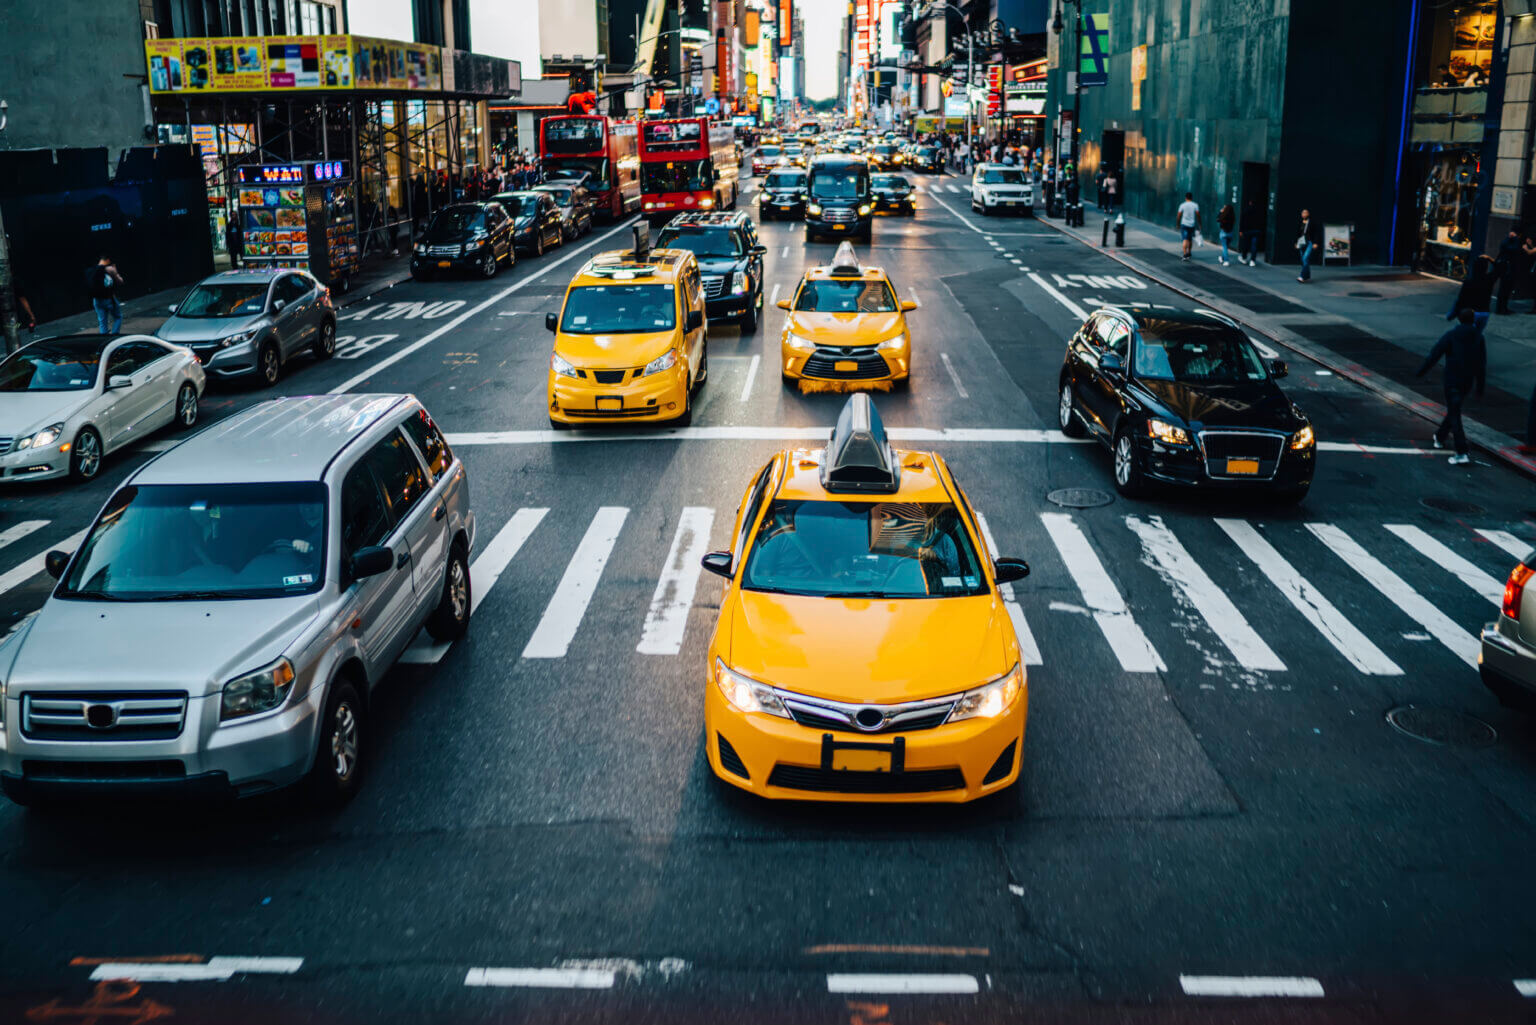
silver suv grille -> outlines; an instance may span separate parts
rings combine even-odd
[[[869,733],[883,733],[927,729],[943,724],[957,699],[955,695],[935,699],[895,704],[853,704],[803,696],[778,691],[780,698],[797,723],[814,728]]]
[[[86,741],[172,740],[179,735],[184,723],[187,701],[186,692],[162,692],[158,693],[68,693],[26,694],[22,695],[22,733],[31,740]]]
[[[828,207],[824,209],[822,220],[829,223],[850,223],[857,220],[857,212],[851,208]]]

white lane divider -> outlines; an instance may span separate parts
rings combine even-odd
[[[1398,575],[1369,553],[1343,530],[1330,523],[1307,523],[1307,529],[1389,601],[1395,605],[1470,666],[1476,667],[1480,650],[1479,641],[1410,586]]]
[[[471,616],[494,586],[502,573],[548,512],[548,508],[523,508],[518,510],[470,565],[471,591]],[[426,632],[422,631],[416,640],[401,656],[400,662],[410,664],[434,664],[440,661],[450,648],[452,643],[435,643]]]
[[[1527,998],[1536,998],[1536,979],[1515,979],[1513,982],[1515,988],[1520,996]]]
[[[1088,315],[1086,311],[1064,295],[1042,277],[1038,272],[1029,272],[1028,277],[1044,291],[1080,320],[1086,320]]]
[[[1477,533],[1503,550],[1508,554],[1516,559],[1523,561],[1529,558],[1536,550],[1530,544],[1503,530],[1478,528]]]
[[[1320,981],[1313,977],[1253,976],[1195,976],[1180,974],[1180,983],[1185,994],[1191,996],[1231,997],[1248,998],[1276,997],[1322,998],[1325,994]]]
[[[29,520],[19,522],[0,532],[0,547],[4,547],[29,535],[49,523],[49,520]]]
[[[84,539],[88,532],[87,528],[51,546],[0,575],[0,594],[7,592],[43,572],[48,551],[57,550],[72,552]]]
[[[299,971],[303,963],[303,957],[259,957],[215,956],[202,963],[114,962],[97,964],[89,977],[94,981],[125,979],[142,982],[158,982],[227,981],[236,974],[268,974],[291,975]]]
[[[1145,556],[1168,582],[1176,586],[1243,667],[1251,670],[1285,671],[1286,665],[1255,631],[1227,595],[1216,584],[1159,517],[1153,515],[1144,520],[1136,516],[1127,516],[1124,521],[1139,538]]]
[[[979,992],[979,983],[975,976],[961,973],[925,974],[891,973],[828,973],[827,978],[827,992],[845,994],[974,994]]]
[[[567,968],[534,968],[482,967],[469,969],[464,980],[464,986],[477,987],[599,989],[613,988],[616,973],[611,970]]]
[[[941,353],[941,360],[953,383],[959,395],[963,399],[968,399],[968,393],[964,386],[947,353]]]
[[[1453,573],[1464,583],[1496,606],[1502,606],[1504,584],[1493,577],[1417,526],[1401,524],[1384,524],[1385,529],[1394,534],[1431,560]]]
[[[760,354],[754,354],[750,361],[740,395],[740,401],[744,402],[748,401],[761,360]]]
[[[579,627],[629,511],[628,507],[600,507],[571,559],[539,623],[523,651],[523,658],[564,658]]]
[[[1012,582],[999,585],[999,590],[1003,597],[1005,606],[1020,646],[1022,656],[1026,665],[1043,665],[1043,659],[1036,640],[1025,618],[1021,607],[1016,597]],[[999,557],[999,552],[985,515],[976,512],[977,525],[994,561]]]
[[[685,507],[682,513],[644,622],[641,639],[636,650],[641,654],[674,655],[679,653],[685,634],[690,610],[695,597],[703,556],[707,550],[715,511],[707,507]]]
[[[775,282],[771,292],[771,296],[768,305],[773,306],[777,304],[781,289],[781,282]]]
[[[1217,518],[1215,522],[1268,579],[1276,586],[1298,612],[1345,658],[1360,672],[1372,675],[1401,675],[1404,671],[1389,658],[1282,556],[1251,524],[1244,520]]]
[[[1040,517],[1093,616],[1124,670],[1128,672],[1157,672],[1165,670],[1165,664],[1132,616],[1116,586],[1070,513],[1041,513]]]
[[[781,250],[781,254],[780,255],[781,259],[787,259],[789,255],[789,245],[784,245]]]

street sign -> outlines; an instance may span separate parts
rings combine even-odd
[[[1080,29],[1079,84],[1083,87],[1106,86],[1108,78],[1109,14],[1086,14],[1081,16]]]

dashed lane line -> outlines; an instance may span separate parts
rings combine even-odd
[[[961,973],[923,974],[905,973],[828,973],[827,978],[827,992],[841,994],[977,994],[980,988],[975,975]]]
[[[595,989],[610,989],[614,987],[616,973],[611,970],[564,968],[512,968],[483,967],[468,969],[463,985],[470,987]]]
[[[90,977],[93,981],[124,979],[142,982],[224,982],[239,974],[267,974],[290,975],[297,973],[305,961],[299,957],[265,957],[215,956],[202,963],[130,962],[105,962],[95,966]]]
[[[955,369],[948,353],[941,353],[941,360],[960,398],[965,399],[969,398],[968,393],[962,382],[960,377]]]
[[[1180,974],[1180,984],[1185,994],[1191,996],[1254,998],[1292,997],[1297,998],[1322,998],[1325,994],[1320,981],[1312,977],[1246,976],[1197,976]]]
[[[751,392],[761,360],[760,354],[754,354],[751,358],[740,395],[740,401],[745,402],[749,400]]]

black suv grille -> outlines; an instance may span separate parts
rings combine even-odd
[[[805,377],[847,380],[879,379],[890,375],[890,370],[883,358],[873,349],[854,350],[845,353],[832,350],[818,349],[807,359],[802,371]],[[851,361],[857,364],[853,370],[837,370],[836,363]]]
[[[1264,480],[1273,478],[1278,468],[1286,438],[1274,434],[1239,431],[1204,431],[1198,435],[1205,456],[1208,476],[1215,479],[1242,480]],[[1256,473],[1230,473],[1228,459],[1254,460],[1258,464]]]
[[[939,792],[965,789],[963,773],[957,768],[906,771],[901,773],[858,771],[840,771],[801,766],[779,764],[774,767],[768,781],[769,785],[787,789],[831,793],[888,794]]]

